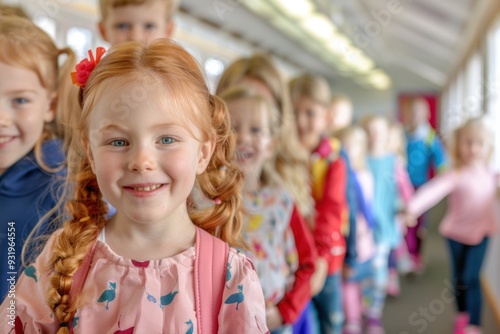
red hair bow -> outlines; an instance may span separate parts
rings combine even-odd
[[[94,58],[92,51],[93,50],[89,50],[88,52],[90,59],[84,59],[75,67],[76,71],[71,73],[72,80],[73,84],[74,84],[82,88],[86,85],[88,79],[91,73],[99,62],[106,51],[103,47],[97,47],[96,52],[96,57]]]

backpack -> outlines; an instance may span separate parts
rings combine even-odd
[[[201,228],[196,228],[196,252],[194,272],[195,309],[197,317],[197,334],[216,334],[218,331],[218,316],[220,308],[222,304],[223,291],[225,283],[228,253],[228,244],[225,242],[211,235]],[[70,296],[75,296],[81,291],[90,268],[91,263],[95,250],[95,243],[88,254],[83,261],[82,265],[74,275]],[[70,333],[73,333],[73,319],[70,319],[69,324]]]

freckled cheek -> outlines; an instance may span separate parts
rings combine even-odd
[[[123,169],[123,165],[120,160],[115,157],[111,157],[108,155],[97,152],[93,154],[95,164],[94,171],[97,177],[99,182],[105,182],[109,184],[115,181],[119,176],[120,171]]]
[[[162,164],[165,171],[173,178],[186,178],[193,174],[192,177],[195,177],[197,165],[197,160],[195,155],[191,154],[191,152],[184,152],[170,156],[165,158]]]

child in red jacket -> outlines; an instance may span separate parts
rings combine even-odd
[[[347,225],[348,212],[346,200],[346,181],[347,175],[345,162],[340,155],[340,145],[338,141],[323,136],[328,122],[328,107],[330,103],[330,89],[328,84],[323,78],[308,75],[304,75],[291,81],[290,89],[295,112],[298,132],[301,143],[310,153],[310,169],[312,180],[312,194],[315,201],[315,217],[311,225],[318,254],[317,268],[311,283],[315,295],[313,302],[318,314],[320,329],[320,333],[341,333],[343,321],[343,315],[341,299],[341,284],[342,268],[346,251],[345,239],[342,232],[343,227]]]

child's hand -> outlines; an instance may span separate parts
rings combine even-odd
[[[275,305],[267,305],[266,308],[266,321],[269,331],[272,331],[282,326],[283,324],[283,320],[281,315],[278,309]]]
[[[325,259],[324,259],[320,257],[316,261],[316,268],[314,273],[311,278],[310,285],[311,283],[311,292],[312,296],[314,296],[318,294],[323,288],[327,277],[328,271],[328,264]]]
[[[419,218],[414,215],[407,212],[403,212],[399,215],[401,215],[402,220],[405,224],[405,225],[409,227],[413,227],[417,225],[417,219]]]
[[[345,280],[355,275],[355,270],[350,266],[346,264],[345,263],[342,269],[342,275],[344,279]]]

